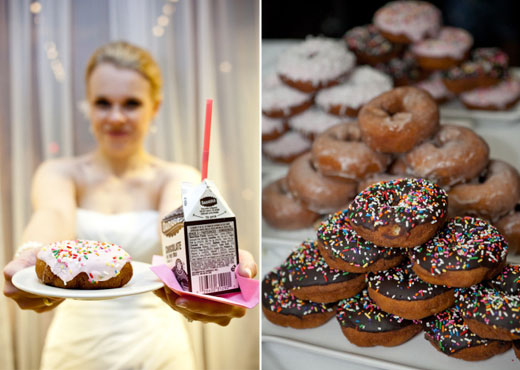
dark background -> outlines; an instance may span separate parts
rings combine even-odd
[[[341,38],[350,28],[371,23],[373,13],[389,1],[371,0],[333,0],[311,1],[283,0],[262,0],[262,38],[267,39],[302,39],[309,35],[319,35],[336,38]],[[520,65],[520,1],[504,0],[446,0],[442,1],[429,1],[441,10],[444,24],[464,28],[474,36],[474,47],[500,47],[509,54],[511,65]]]

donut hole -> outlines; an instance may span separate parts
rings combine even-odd
[[[392,100],[383,105],[382,108],[392,120],[396,115],[400,113],[404,113],[405,110],[403,105],[401,101],[399,100]]]
[[[520,212],[520,203],[515,205],[514,212]]]
[[[312,59],[318,55],[318,52],[314,51],[316,52],[313,52],[307,55],[306,58],[308,59]]]

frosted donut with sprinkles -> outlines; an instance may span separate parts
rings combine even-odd
[[[494,226],[481,218],[468,217],[455,217],[448,220],[445,225],[431,240],[420,246],[415,247],[409,251],[410,258],[413,263],[413,269],[420,278],[429,283],[454,287],[468,287],[495,276],[504,268],[508,249],[506,241]]]
[[[352,228],[363,238],[370,241],[379,246],[409,248],[419,245],[429,240],[443,224],[447,216],[448,199],[445,191],[433,183],[423,179],[402,178],[394,180],[379,182],[367,188],[357,196],[350,205],[348,215]]]
[[[122,287],[132,278],[131,256],[119,246],[114,244],[87,240],[64,240],[43,247],[38,254],[35,268],[37,276],[42,283],[60,288],[75,289],[102,289]]]

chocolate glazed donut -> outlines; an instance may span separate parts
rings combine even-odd
[[[494,221],[511,211],[520,199],[520,176],[517,170],[507,163],[500,160],[491,160],[488,166],[478,179],[478,183],[472,183],[456,185],[448,192],[449,200],[449,213],[455,215],[472,215],[488,219]]]
[[[408,173],[418,177],[424,177],[436,182],[442,186],[452,186],[458,183],[465,182],[479,175],[486,166],[488,162],[489,154],[489,148],[486,142],[479,136],[471,130],[464,127],[453,125],[441,125],[441,128],[431,141],[426,142],[418,146],[405,155],[404,160],[406,163]]]
[[[386,153],[401,153],[408,152],[418,144],[432,136],[439,127],[439,112],[436,102],[426,91],[413,87],[400,87],[384,93],[373,99],[362,108],[358,117],[363,140],[374,150]]]
[[[376,173],[383,172],[390,162],[390,156],[375,152],[366,145],[361,139],[361,132],[357,122],[350,122],[334,126],[319,135],[314,142],[312,148],[313,161],[316,168],[324,175],[344,177],[354,179],[361,179],[372,173]]]

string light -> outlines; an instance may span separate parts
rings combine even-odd
[[[40,13],[42,9],[42,5],[40,2],[36,1],[34,2],[32,2],[29,7],[31,13],[36,14]]]
[[[162,8],[162,13],[157,19],[156,24],[152,28],[152,34],[156,37],[160,37],[164,35],[165,29],[168,25],[170,21],[169,17],[175,12],[176,8],[172,3],[176,3],[179,1],[177,0],[174,1],[170,0],[170,2],[165,4]]]
[[[221,62],[219,66],[219,70],[223,73],[227,73],[231,72],[232,68],[232,66],[230,62],[226,61],[222,62]]]
[[[52,70],[56,80],[59,82],[63,82],[65,79],[65,70],[59,58],[59,54],[57,50],[56,46],[54,42],[46,42],[44,45],[46,55],[50,63],[51,69]]]

